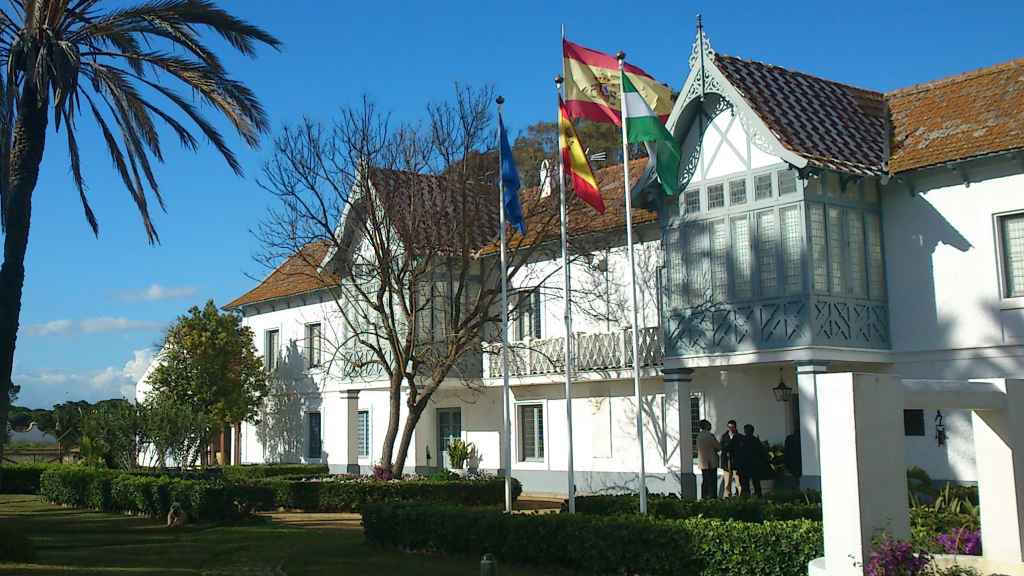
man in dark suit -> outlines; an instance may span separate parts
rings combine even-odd
[[[723,498],[727,498],[732,496],[738,494],[740,490],[739,481],[736,474],[735,461],[735,451],[740,435],[737,429],[737,424],[735,420],[729,420],[727,424],[727,430],[722,436],[719,442],[721,449],[720,465],[723,472]]]
[[[768,475],[767,472],[768,464],[766,451],[762,442],[754,433],[754,425],[744,424],[744,434],[740,436],[734,441],[735,467],[740,476],[741,494],[745,496],[751,496],[762,497],[762,491],[761,480]],[[753,487],[753,494],[750,493]]]

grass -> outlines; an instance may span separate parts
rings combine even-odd
[[[285,576],[313,574],[352,575],[414,574],[418,576],[466,576],[480,574],[479,562],[405,553],[368,544],[359,529],[351,523],[311,522],[312,528],[265,519],[244,523],[217,525],[192,525],[179,529],[167,529],[155,520],[53,506],[31,495],[0,495],[0,523],[28,534],[36,550],[36,562],[31,564],[0,563],[0,574],[48,575],[53,574],[140,574],[264,575]],[[500,566],[501,576],[526,576],[546,573],[535,568]]]

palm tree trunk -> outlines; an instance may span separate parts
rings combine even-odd
[[[3,263],[0,267],[0,430],[6,430],[12,384],[12,374],[25,274],[24,264],[27,247],[30,223],[32,194],[36,185],[43,154],[48,120],[46,94],[37,94],[34,82],[25,82],[18,107],[9,161],[8,204],[0,209],[6,209],[6,222]],[[0,461],[3,457],[3,448],[0,442]]]

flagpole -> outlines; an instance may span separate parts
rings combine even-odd
[[[625,210],[632,316],[632,361],[636,411],[636,423],[639,447],[640,467],[639,476],[640,514],[647,514],[647,498],[645,460],[643,434],[643,421],[639,358],[639,339],[638,302],[635,272],[635,260],[632,225],[632,208],[629,171],[629,157],[627,133],[626,104],[626,96],[623,83],[625,53],[621,51],[616,54],[620,73],[620,110],[625,200]]]
[[[499,120],[498,142],[499,186],[500,259],[501,273],[501,300],[502,320],[501,343],[501,358],[503,381],[502,395],[503,413],[503,430],[502,457],[505,475],[504,481],[505,503],[505,513],[512,513],[512,476],[511,470],[512,462],[511,439],[510,386],[508,363],[508,284],[506,250],[506,225],[504,199],[504,180],[501,174],[502,158],[501,131],[501,117],[504,101],[502,95],[496,98]]]
[[[566,416],[568,439],[568,451],[567,456],[568,510],[570,514],[575,513],[575,490],[573,448],[572,387],[572,311],[569,256],[567,244],[567,206],[565,187],[565,169],[564,160],[560,158],[559,165],[560,213],[561,244],[563,267],[563,277],[564,320],[565,324],[564,365],[566,412]],[[561,96],[563,76],[556,76],[556,92]],[[558,122],[561,126],[561,111],[559,105]]]

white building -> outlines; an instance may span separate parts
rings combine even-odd
[[[1024,370],[1024,62],[1020,60],[888,93],[860,89],[778,67],[719,55],[701,35],[689,58],[690,71],[667,125],[685,149],[680,198],[662,198],[650,172],[639,169],[633,196],[652,211],[637,211],[643,320],[641,346],[648,486],[651,491],[696,491],[689,431],[698,418],[708,418],[720,434],[729,418],[755,425],[760,438],[779,444],[792,432],[800,438],[805,486],[817,484],[817,434],[816,375],[825,372],[888,372],[907,378],[1020,377]],[[260,426],[243,425],[236,453],[243,463],[271,461],[327,462],[333,471],[368,471],[379,454],[388,416],[386,382],[372,376],[344,378],[320,366],[321,342],[338,328],[336,304],[300,269],[309,258],[291,258],[254,289],[229,304],[255,332],[258,349],[283,376]],[[576,483],[581,493],[636,487],[639,461],[626,309],[622,299],[624,233],[612,233],[621,221],[621,166],[598,172],[609,215],[569,225],[577,234],[600,232],[607,237],[573,271],[576,378],[572,405]],[[513,325],[513,474],[532,492],[564,494],[568,430],[560,361],[564,337],[561,275],[544,273],[560,265],[557,259],[533,264],[543,288],[522,303]],[[444,464],[442,447],[455,436],[476,444],[482,470],[500,468],[501,376],[495,353],[473,360],[481,371],[444,385],[418,423],[406,470],[424,471]],[[971,428],[968,414],[922,407],[905,412],[907,462],[924,467],[935,479],[974,480]],[[776,389],[792,388],[794,401],[778,402]],[[942,443],[936,435],[939,422],[946,428]]]

